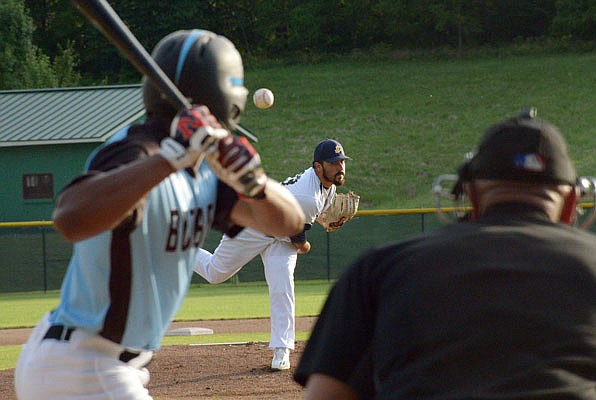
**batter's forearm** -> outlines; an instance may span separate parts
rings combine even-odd
[[[275,180],[269,179],[265,188],[265,198],[261,199],[240,199],[237,203],[232,211],[231,217],[234,222],[239,225],[252,228],[268,235],[275,236],[291,236],[301,231],[303,227],[304,214],[300,206],[290,192]]]

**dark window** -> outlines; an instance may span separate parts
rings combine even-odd
[[[44,173],[40,174],[25,174],[22,176],[23,198],[26,199],[53,199],[54,193],[53,186],[53,177],[51,173]]]

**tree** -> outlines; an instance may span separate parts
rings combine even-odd
[[[72,41],[67,41],[66,47],[64,49],[60,44],[58,47],[59,52],[52,64],[54,72],[57,78],[57,85],[60,87],[68,87],[79,86],[81,79],[81,75],[76,69],[79,58],[78,53],[74,50]]]
[[[526,38],[546,36],[549,32],[551,24],[553,19],[555,7],[555,0],[482,0],[482,23],[483,31],[481,35],[481,42],[494,45],[505,43],[509,43],[519,38]]]
[[[569,35],[576,38],[587,40],[592,40],[596,39],[596,0],[558,0],[556,3],[556,15],[553,22],[552,30],[554,35],[558,36]]]
[[[53,87],[59,86],[61,82],[72,84],[77,82],[76,57],[72,50],[67,48],[62,50],[62,54],[53,61],[36,46],[32,42],[34,28],[33,21],[24,5],[22,0],[4,0],[0,5],[0,89],[19,89]]]
[[[443,34],[447,34],[447,38],[456,38],[456,40],[448,39],[448,43],[457,47],[459,54],[463,49],[464,36],[472,36],[480,31],[479,20],[479,3],[463,0],[448,0],[439,2],[431,2],[428,7],[429,13],[433,17],[435,31]]]

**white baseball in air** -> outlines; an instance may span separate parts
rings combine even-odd
[[[268,108],[272,106],[274,102],[274,96],[271,90],[264,88],[260,88],[254,92],[253,97],[253,101],[256,107],[260,109],[264,109]]]

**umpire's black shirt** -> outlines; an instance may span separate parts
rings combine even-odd
[[[542,211],[522,205],[501,205],[491,208],[479,221],[452,223],[431,235],[379,248],[362,255],[336,283],[323,310],[295,374],[295,380],[304,385],[309,373],[324,373],[348,383],[372,370],[378,399],[596,399],[596,237],[573,227],[552,223]],[[366,354],[369,347],[373,367],[357,372],[354,367]]]

